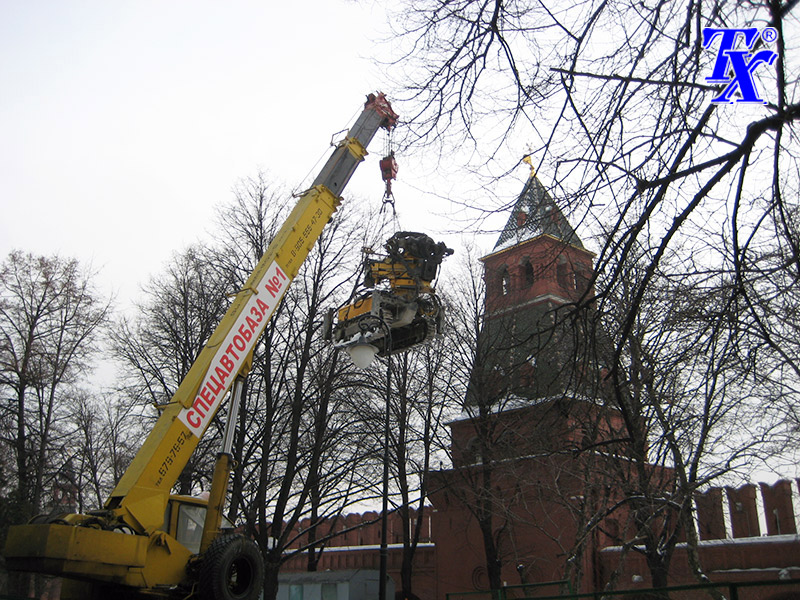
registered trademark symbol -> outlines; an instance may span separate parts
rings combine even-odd
[[[761,35],[763,41],[767,43],[771,43],[777,40],[778,34],[776,29],[772,27],[767,27],[762,30]]]

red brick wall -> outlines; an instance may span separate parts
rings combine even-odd
[[[489,314],[517,305],[521,305],[540,297],[555,296],[566,301],[576,300],[585,290],[586,281],[591,277],[593,270],[592,262],[593,254],[585,250],[569,245],[549,236],[543,235],[503,251],[492,254],[483,259],[486,284],[486,307]],[[533,266],[533,281],[529,286],[525,273],[526,262]],[[509,282],[507,293],[503,293],[502,277],[504,272],[508,272]]]

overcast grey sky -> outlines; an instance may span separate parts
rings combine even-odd
[[[175,251],[202,237],[211,227],[215,207],[229,199],[235,182],[264,168],[290,186],[298,185],[326,152],[332,134],[346,127],[362,106],[365,94],[383,87],[382,75],[370,59],[385,16],[368,3],[315,0],[299,2],[177,0],[168,2],[91,0],[26,2],[8,0],[0,4],[0,188],[0,252],[4,258],[11,249],[74,256],[102,271],[103,286],[115,291],[124,305]],[[377,136],[368,163],[360,168],[347,191],[380,201],[383,188],[377,165],[383,142]]]

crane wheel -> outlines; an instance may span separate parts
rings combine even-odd
[[[263,586],[264,572],[263,558],[257,545],[251,540],[240,535],[231,534],[221,536],[213,541],[203,556],[199,579],[199,590],[203,600],[255,600],[259,598]]]

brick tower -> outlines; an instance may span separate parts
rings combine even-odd
[[[482,259],[486,286],[485,315],[481,354],[486,357],[484,375],[497,383],[490,386],[491,393],[499,397],[512,395],[524,399],[540,398],[579,393],[578,387],[582,385],[582,365],[587,364],[585,343],[586,327],[583,322],[594,290],[590,287],[593,254],[587,250],[558,206],[532,171],[492,252]]]
[[[499,571],[501,581],[520,584],[554,581],[563,577],[566,567],[564,549],[571,547],[577,535],[571,498],[584,499],[591,476],[584,449],[601,439],[611,439],[618,424],[598,400],[596,361],[594,355],[592,288],[593,257],[536,175],[531,171],[492,252],[482,259],[486,289],[484,316],[461,416],[450,423],[452,468],[435,473],[431,497],[439,576],[449,592],[485,590]],[[574,559],[582,572],[591,573],[595,558],[593,551],[586,551]]]

